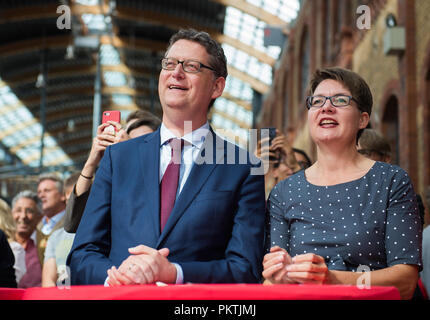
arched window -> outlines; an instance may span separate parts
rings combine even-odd
[[[387,102],[382,120],[382,132],[384,136],[388,141],[391,147],[391,163],[399,165],[399,132],[398,109],[398,101],[397,97],[393,95],[389,98]]]
[[[430,162],[430,65],[426,74],[424,86],[425,88],[424,93],[425,91],[424,110],[424,131],[425,129],[424,136],[424,148],[425,148],[424,152],[425,156],[424,158],[427,168]],[[430,188],[430,169],[426,168],[427,176],[425,180],[427,184],[427,188]],[[428,192],[430,193],[430,189]],[[430,203],[427,204],[430,205]]]
[[[301,59],[300,64],[300,80],[299,84],[300,84],[299,94],[300,94],[299,98],[301,102],[305,100],[306,94],[306,90],[308,85],[309,79],[310,56],[310,45],[309,34],[306,26],[302,35],[301,41],[300,58]]]
[[[331,14],[332,6],[332,1],[328,0],[329,1],[324,1],[325,11],[325,29],[324,56],[325,54],[324,60],[326,65],[332,64],[331,63],[332,58],[331,60],[332,32]]]
[[[334,15],[335,23],[335,30],[336,38],[340,39],[340,35],[339,34],[341,31],[343,23],[345,2],[344,0],[341,0],[336,2],[336,12],[339,14]]]
[[[290,75],[289,69],[286,69],[283,79],[283,96],[284,94],[283,100],[283,127],[287,127],[289,124],[290,118],[289,114],[291,113],[289,109],[289,90],[290,90],[288,81],[289,79],[289,73]]]

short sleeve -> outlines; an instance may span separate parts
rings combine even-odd
[[[62,229],[54,231],[48,239],[46,248],[44,256],[44,263],[50,258],[55,258],[55,247],[57,243],[57,238],[58,232]]]
[[[283,248],[289,252],[289,225],[285,218],[286,208],[287,204],[282,198],[283,193],[282,190],[282,185],[278,183],[272,190],[269,196],[266,209],[268,217],[266,221],[266,229],[269,236],[266,242],[266,251],[270,250],[271,247],[276,246]]]
[[[387,260],[387,265],[392,266],[398,264],[406,264],[417,265],[422,271],[422,258],[421,254],[422,246],[422,225],[417,203],[416,196],[413,186],[407,173],[398,167],[398,173],[392,177],[391,188],[389,192],[389,201],[387,209],[387,217],[385,237],[385,241]]]

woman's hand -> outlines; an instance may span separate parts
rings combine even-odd
[[[128,135],[124,131],[119,123],[111,121],[106,122],[97,127],[97,136],[93,140],[92,146],[89,157],[85,165],[86,167],[90,167],[93,171],[92,173],[94,173],[103,155],[106,148],[111,145],[115,143],[124,141],[129,139]],[[112,126],[119,131],[109,130],[105,130],[108,126]],[[92,175],[91,173],[86,175]]]
[[[108,123],[115,127],[114,140],[113,144],[114,143],[122,142],[130,139],[129,135],[126,132],[122,127],[121,124],[113,121],[108,121]]]
[[[263,261],[263,265],[264,269],[262,275],[270,284],[276,284],[295,283],[292,281],[286,276],[287,272],[286,268],[292,261],[290,256],[286,250],[277,246],[270,248],[270,253],[265,255]]]
[[[288,278],[299,283],[303,283],[322,284],[327,282],[328,276],[328,269],[325,263],[324,258],[318,255],[312,253],[295,256],[292,260],[293,263],[286,266],[286,274]]]
[[[75,193],[78,197],[85,192],[91,187],[92,179],[107,147],[115,143],[123,141],[130,139],[127,134],[118,122],[108,121],[107,123],[103,123],[97,127],[97,136],[93,140],[89,156],[81,172],[82,176],[79,177],[75,187]],[[112,126],[112,130],[105,130],[106,128]],[[115,127],[118,131],[114,131]]]
[[[281,134],[282,135],[279,135],[274,138],[270,147],[270,151],[273,153],[277,153],[281,154],[281,158],[280,161],[283,161],[287,167],[288,167],[293,171],[291,172],[296,172],[300,170],[301,168],[296,158],[292,149],[292,147],[285,136]],[[277,133],[279,134],[278,130]]]

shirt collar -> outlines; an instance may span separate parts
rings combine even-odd
[[[206,123],[199,128],[187,134],[180,138],[191,144],[199,148],[200,148],[204,141],[210,129],[209,124],[206,120]],[[169,140],[173,138],[177,138],[162,122],[160,129],[161,146],[162,146]]]
[[[49,223],[50,226],[55,226],[60,219],[64,216],[65,212],[65,210],[62,211],[50,218]],[[48,221],[44,215],[43,220],[43,225],[48,224]]]

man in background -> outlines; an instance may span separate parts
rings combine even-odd
[[[37,237],[36,237],[40,262],[43,263],[44,259],[44,252],[49,238],[53,231],[57,230],[63,227],[64,221],[66,202],[63,186],[63,181],[56,174],[50,173],[40,175],[37,190],[37,194],[42,203],[42,209],[43,217],[37,227]]]
[[[42,287],[50,287],[55,286],[59,283],[70,284],[69,274],[66,267],[66,258],[72,246],[74,238],[74,233],[67,233],[64,228],[59,228],[52,233],[47,242],[42,271]],[[70,175],[64,182],[64,187],[66,202],[68,201],[73,190],[75,184],[79,176],[79,171]]]

